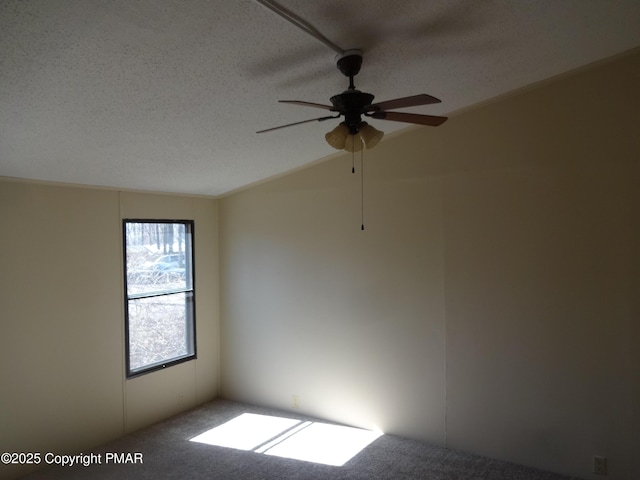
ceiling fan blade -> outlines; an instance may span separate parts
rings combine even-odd
[[[315,103],[303,101],[293,100],[279,100],[280,103],[286,103],[312,107],[325,109],[334,111],[334,107],[326,105]]]
[[[426,115],[408,113],[398,112],[376,112],[370,115],[373,118],[394,121],[431,126],[438,126],[445,122],[448,118],[446,117]]]
[[[328,116],[311,119],[292,123],[271,128],[258,131],[255,133],[263,133],[272,131],[288,127],[315,121],[322,121],[330,119],[339,118],[339,114],[338,116]]]
[[[366,110],[367,111],[379,110],[380,111],[401,108],[423,105],[432,104],[441,102],[441,100],[426,94],[420,94],[418,95],[410,96],[382,102],[370,105]]]

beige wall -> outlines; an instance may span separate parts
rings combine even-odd
[[[630,55],[458,115],[438,129],[418,128],[390,137],[365,155],[365,232],[360,231],[359,177],[352,174],[349,154],[222,199],[221,206],[221,392],[230,398],[290,409],[292,395],[299,395],[300,411],[353,424],[422,439],[459,449],[591,479],[593,455],[608,457],[610,479],[640,478],[639,284],[640,206],[640,55]]]
[[[217,201],[206,199],[119,192],[110,190],[58,186],[0,180],[0,451],[74,453],[97,445],[215,397],[218,386],[218,306]],[[121,217],[195,219],[196,262],[198,360],[125,381]],[[0,478],[14,478],[30,469],[0,466]]]

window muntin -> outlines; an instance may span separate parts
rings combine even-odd
[[[193,276],[193,222],[180,220],[141,220],[124,219],[123,224],[125,259],[125,316],[127,377],[142,374],[195,358],[195,296]]]

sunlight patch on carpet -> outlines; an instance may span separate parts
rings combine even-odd
[[[189,440],[190,441],[243,450],[253,450],[275,437],[288,430],[300,423],[298,420],[255,414],[245,413],[226,423],[205,432]]]
[[[380,436],[382,432],[361,429],[330,424],[263,415],[244,413],[226,423],[205,432],[191,439],[189,441],[237,449],[275,456],[335,466],[342,466]]]

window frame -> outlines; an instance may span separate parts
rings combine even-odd
[[[127,379],[133,378],[150,373],[165,369],[169,367],[197,359],[196,309],[195,250],[195,220],[180,219],[122,218],[122,229],[124,294],[125,360],[126,367],[125,372]],[[136,223],[159,224],[180,224],[185,225],[186,230],[185,234],[191,238],[189,242],[185,241],[185,256],[189,256],[185,265],[185,275],[190,275],[190,288],[173,289],[165,290],[144,295],[136,294],[130,295],[128,291],[127,233],[127,225]],[[170,359],[132,370],[131,365],[129,311],[129,301],[137,299],[171,295],[178,293],[191,293],[191,310],[185,305],[185,315],[186,329],[190,334],[190,339],[192,346],[192,353],[176,358]]]

